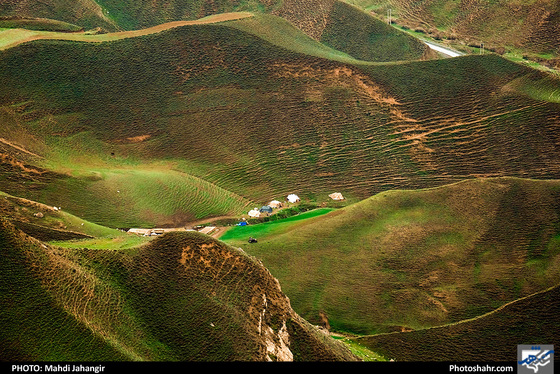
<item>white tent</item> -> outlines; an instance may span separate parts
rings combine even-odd
[[[333,193],[328,196],[333,200],[337,201],[342,200],[344,200],[344,198],[342,194],[340,193]]]
[[[300,199],[297,195],[293,194],[291,194],[287,196],[287,200],[291,203],[294,203],[300,201]]]
[[[273,208],[278,208],[282,206],[282,203],[281,202],[277,200],[274,200],[272,201],[267,205]]]
[[[258,209],[259,208],[255,208],[248,212],[248,215],[251,217],[257,218],[260,217],[260,213]]]

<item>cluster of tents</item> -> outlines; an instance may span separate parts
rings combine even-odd
[[[273,209],[277,209],[282,207],[283,203],[277,200],[273,200],[267,205],[263,206],[260,208],[254,208],[248,212],[249,217],[253,218],[257,218],[261,216],[261,214],[271,214],[273,211]],[[299,195],[294,194],[289,194],[286,199],[290,203],[296,203],[300,201]],[[328,196],[333,200],[338,201],[344,200],[343,194],[339,193],[333,193]]]
[[[258,218],[262,214],[271,214],[273,211],[273,209],[277,209],[283,207],[283,203],[277,200],[273,200],[267,205],[263,206],[260,208],[254,208],[248,212],[249,217],[254,218]],[[296,203],[300,201],[300,198],[294,194],[289,194],[286,199],[290,203]],[[328,196],[332,199],[336,201],[345,200],[341,193],[333,193]],[[236,225],[240,226],[247,226],[248,222],[243,217],[243,220]],[[251,243],[256,243],[257,239],[250,237],[248,241]]]
[[[267,205],[265,205],[260,208],[255,208],[248,212],[249,217],[254,218],[258,218],[262,214],[271,214],[275,208],[276,209],[281,208],[284,204],[277,200],[273,200]],[[294,194],[290,194],[287,198],[287,202],[294,203],[301,201],[298,196]]]

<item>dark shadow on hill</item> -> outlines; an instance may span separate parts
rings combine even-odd
[[[163,235],[143,247],[123,251],[56,248],[27,236],[5,220],[0,219],[0,248],[3,260],[0,266],[0,321],[2,325],[0,359],[4,361],[66,361],[261,361],[335,361],[356,360],[349,350],[302,319],[292,310],[288,299],[282,292],[278,283],[260,263],[239,250],[201,234],[184,232]]]
[[[398,361],[438,361],[461,362],[481,362],[504,361],[515,362],[517,358],[517,345],[522,344],[537,345],[552,344],[557,348],[560,344],[557,327],[560,323],[560,286],[555,286],[549,289],[511,303],[493,312],[475,319],[450,325],[423,330],[408,332],[377,335],[354,339],[359,343]]]

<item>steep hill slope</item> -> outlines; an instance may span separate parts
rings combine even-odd
[[[18,228],[34,238],[46,241],[55,240],[64,240],[97,237],[120,236],[120,231],[97,225],[90,223],[61,210],[57,207],[50,206],[25,199],[16,197],[0,192],[0,216],[7,218]]]
[[[99,27],[107,30],[114,31],[121,29],[116,23],[109,18],[97,1],[93,0],[47,0],[43,1],[25,0],[4,0],[0,2],[0,16],[13,16],[29,18],[41,18],[61,21],[80,26],[86,29],[92,29]]]
[[[175,233],[162,236],[142,247],[119,251],[57,248],[40,242],[24,235],[5,220],[0,219],[0,248],[3,260],[0,266],[0,319],[2,323],[0,360],[44,360],[115,361],[124,360],[175,361],[356,360],[346,348],[300,318],[291,308],[278,283],[260,263],[239,250],[197,233]]]
[[[402,32],[388,26],[358,8],[336,0],[288,1],[210,1],[206,0],[151,2],[132,0],[103,0],[97,1],[83,0],[71,5],[65,0],[49,0],[54,4],[49,8],[45,8],[44,4],[33,4],[36,2],[25,2],[18,4],[9,3],[0,7],[0,16],[46,17],[77,24],[87,29],[93,28],[91,18],[80,19],[80,15],[98,16],[97,26],[108,31],[139,30],[174,21],[193,20],[222,13],[237,12],[253,12],[257,14],[271,14],[287,20],[315,40],[324,42],[359,59],[376,61],[411,60],[437,57],[426,45]]]
[[[261,259],[267,268],[279,279],[295,310],[308,320],[319,324],[321,314],[326,315],[333,329],[365,334],[431,327],[474,317],[495,309],[506,303],[557,284],[560,273],[560,185],[558,181],[540,181],[499,178],[472,180],[437,188],[415,191],[388,191],[348,207],[305,221],[299,226],[267,235],[263,231],[255,244],[247,244],[246,239],[230,241],[232,245],[239,245],[249,253]]]
[[[33,164],[55,172],[46,183],[32,183],[7,178],[3,191],[54,205],[62,205],[80,217],[106,225],[126,227],[135,224],[179,222],[211,215],[239,214],[251,200],[262,202],[296,191],[303,197],[319,201],[335,189],[352,198],[365,198],[384,190],[395,188],[421,188],[445,184],[479,175],[554,178],[560,176],[556,136],[560,120],[559,80],[491,55],[401,64],[351,64],[324,58],[328,53],[312,43],[298,43],[298,53],[275,44],[271,32],[265,41],[243,30],[251,18],[222,24],[186,26],[151,35],[98,44],[57,41],[37,41],[1,52],[0,58],[0,83],[13,89],[0,93],[0,106],[4,126],[0,137],[16,147],[14,153],[33,159]],[[205,185],[214,204],[175,203],[193,196],[193,186]],[[314,55],[300,53],[309,47]]]
[[[473,0],[469,1],[435,0],[421,2],[408,0],[348,0],[347,2],[367,9],[386,19],[390,9],[393,21],[410,28],[422,30],[440,38],[456,39],[466,44],[471,44],[479,46],[482,42],[486,48],[520,50],[528,54],[534,54],[548,59],[552,58],[551,63],[560,66],[560,35],[559,30],[560,4],[555,1],[541,0],[526,2],[508,0],[490,1]]]
[[[383,334],[355,339],[357,342],[398,361],[414,361],[485,362],[504,361],[515,362],[517,358],[516,344],[552,344],[556,347],[560,342],[557,330],[554,326],[558,326],[560,313],[560,288],[556,286],[544,291],[513,302],[495,311],[475,319],[455,324],[430,329],[399,333]]]
[[[318,38],[321,42],[338,50],[343,51],[360,60],[380,62],[427,59],[434,59],[437,55],[423,43],[376,19],[352,6],[341,1],[333,1],[332,9],[328,14],[324,28]]]

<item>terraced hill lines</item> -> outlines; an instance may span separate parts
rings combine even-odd
[[[4,51],[1,63],[2,83],[15,89],[1,93],[3,106],[11,128],[27,129],[27,134],[43,140],[43,150],[55,149],[51,154],[34,151],[47,159],[44,167],[58,167],[59,171],[92,169],[93,174],[106,163],[149,163],[160,159],[181,164],[178,170],[248,201],[263,201],[298,190],[299,194],[315,201],[337,189],[350,198],[362,199],[388,189],[433,187],[477,176],[514,176],[536,178],[558,178],[560,174],[556,139],[560,108],[555,92],[560,85],[559,80],[494,56],[465,56],[451,59],[388,64],[367,63],[338,54],[336,60],[327,58],[331,52],[292,28],[287,35],[295,37],[297,47],[290,51],[288,42],[274,43],[287,25],[279,21],[269,24],[280,29],[267,31],[265,40],[246,30],[253,24],[265,29],[271,16],[254,16],[223,23],[195,24],[172,28],[167,31],[100,44],[59,41],[37,41]],[[55,191],[85,188],[91,201],[100,193],[117,202],[116,187],[104,192],[102,182],[82,177],[55,181],[59,188],[31,189],[21,183],[18,188],[34,200],[55,201],[62,197]],[[91,210],[79,193],[68,193],[81,201],[64,203],[90,219],[103,217],[99,206]],[[107,207],[121,223],[130,222],[117,212],[118,203]],[[162,218],[152,202],[145,216]],[[29,64],[21,68],[17,63],[24,57]],[[13,143],[12,132],[0,135]],[[87,163],[80,149],[89,149]],[[193,207],[197,219],[204,210]],[[145,187],[146,176],[136,175]],[[177,181],[176,174],[165,179]],[[142,139],[135,143],[124,139]],[[230,213],[219,210],[218,216]],[[313,54],[301,53],[308,48]]]
[[[409,148],[414,157],[424,157],[419,166],[433,175],[442,174],[465,176],[472,174],[529,176],[529,168],[535,168],[534,177],[548,178],[558,174],[558,165],[550,162],[548,155],[556,149],[554,143],[545,144],[542,139],[551,139],[559,124],[558,107],[554,102],[539,100],[512,92],[494,79],[493,75],[481,70],[467,81],[451,85],[439,79],[438,69],[434,69],[430,78],[439,82],[430,89],[425,88],[427,81],[409,80],[408,85],[400,87],[391,86],[397,90],[388,89],[401,104],[400,109],[411,121],[402,123],[392,122],[395,131],[391,133],[400,146]],[[473,65],[465,65],[472,57],[462,57],[449,64],[458,70],[457,79],[463,69],[471,70]],[[528,139],[527,135],[533,131],[541,134],[538,138]],[[395,75],[401,69],[397,66],[392,70]],[[454,91],[453,87],[462,87],[460,92]],[[478,163],[479,171],[474,171],[473,166]],[[511,71],[514,75],[520,72]]]
[[[346,0],[349,4],[354,4],[370,11],[385,20],[390,8],[394,22],[409,29],[418,31],[455,45],[462,50],[466,45],[479,49],[482,44],[484,50],[491,50],[498,53],[508,55],[517,60],[528,59],[559,68],[560,41],[558,30],[558,19],[560,15],[560,8],[557,2],[539,0],[523,3],[506,0],[500,0],[495,2],[438,0],[420,3],[407,0]]]
[[[0,338],[3,343],[0,357],[2,361],[28,360],[33,361],[73,361],[77,360],[100,361],[288,361],[357,360],[349,350],[310,325],[294,312],[278,283],[259,262],[237,249],[198,233],[168,233],[143,246],[121,250],[60,248],[29,238],[0,218],[0,249],[3,259],[0,265],[0,297],[2,329]]]
[[[331,12],[338,1],[334,0],[317,0],[305,2],[294,0],[286,0],[282,2],[282,6],[272,12],[274,14],[286,19],[315,40],[320,40],[324,30],[327,26]]]

